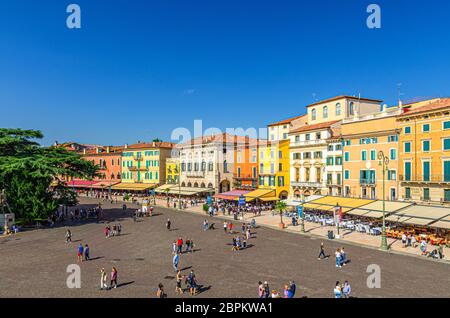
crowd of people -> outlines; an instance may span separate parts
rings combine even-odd
[[[294,281],[290,281],[289,283],[284,286],[283,295],[283,296],[280,295],[278,291],[274,289],[272,290],[271,290],[267,281],[266,280],[263,284],[260,280],[258,286],[258,296],[260,299],[269,298],[294,298],[296,291],[296,285]]]

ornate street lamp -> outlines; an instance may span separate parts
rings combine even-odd
[[[340,238],[340,233],[339,229],[340,221],[340,208],[341,208],[339,204],[337,202],[334,211],[335,211],[334,215],[334,219],[336,223],[337,231],[337,238]],[[338,214],[337,217],[336,219],[336,214]]]
[[[379,151],[378,156],[379,162],[379,166],[383,167],[382,168],[382,194],[383,198],[382,199],[383,207],[382,228],[381,249],[385,251],[389,250],[388,249],[387,239],[386,235],[385,214],[385,173],[388,168],[389,163],[389,159],[388,157],[384,155],[383,151]]]
[[[305,233],[305,226],[304,222],[305,218],[304,212],[305,213],[304,209],[304,205],[305,201],[304,198],[304,194],[302,194],[301,201],[301,231],[303,233]]]

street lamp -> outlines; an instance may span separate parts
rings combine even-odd
[[[305,220],[304,211],[304,205],[305,199],[304,201],[304,196],[302,193],[301,202],[301,232],[304,233],[305,233],[305,229],[304,218]]]
[[[336,223],[337,231],[337,238],[340,238],[339,224],[340,222],[340,214],[338,214],[338,218],[336,218],[336,213],[340,213],[340,206],[337,202],[334,210],[335,211],[334,218]]]
[[[382,166],[382,205],[383,209],[382,226],[381,250],[387,251],[388,249],[387,239],[386,235],[385,214],[385,171],[388,169],[389,159],[388,157],[384,155],[383,151],[379,151],[378,156],[379,162],[379,166]]]

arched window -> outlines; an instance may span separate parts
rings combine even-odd
[[[196,188],[198,188],[198,183],[196,181],[194,184],[195,189]]]
[[[341,114],[341,104],[339,103],[336,104],[336,108],[335,112],[336,116],[342,115]]]
[[[312,119],[312,120],[316,120],[317,115],[316,110],[317,109],[312,109],[311,113]]]
[[[182,182],[181,186],[184,187],[186,186],[185,182]]]
[[[117,179],[121,179],[121,174],[119,173],[117,173]]]
[[[209,162],[208,165],[208,171],[213,171],[214,165],[213,167],[213,162]]]
[[[205,183],[202,182],[201,184],[201,188],[205,188]]]
[[[212,183],[208,183],[208,188],[213,188],[213,187]]]
[[[204,161],[202,161],[201,166],[201,171],[206,171],[206,162]]]
[[[190,187],[192,187],[192,183],[190,182],[188,182],[187,186]]]
[[[328,118],[328,108],[329,107],[325,106],[323,108],[323,118]]]
[[[225,160],[224,159],[223,166],[224,173],[228,172],[227,165],[227,161]]]
[[[349,104],[349,115],[354,115],[354,104],[355,103],[351,102]]]

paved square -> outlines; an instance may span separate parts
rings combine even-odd
[[[208,220],[216,224],[216,230],[204,231],[201,226],[205,217],[187,212],[181,212],[159,207],[155,209],[158,215],[135,223],[131,217],[133,210],[122,211],[119,205],[104,204],[105,214],[111,222],[122,222],[123,236],[106,239],[103,233],[104,223],[83,223],[72,225],[73,244],[66,244],[64,236],[66,227],[23,232],[12,238],[0,238],[0,297],[154,297],[158,283],[162,282],[169,297],[181,297],[175,294],[175,283],[172,266],[171,243],[180,236],[193,239],[197,251],[191,255],[181,254],[180,266],[186,274],[192,267],[196,273],[199,282],[204,288],[199,297],[257,297],[258,280],[269,282],[270,287],[282,293],[284,284],[294,279],[298,286],[296,297],[333,297],[332,291],[336,281],[348,280],[352,286],[352,295],[358,297],[450,297],[450,264],[429,261],[419,258],[385,253],[380,251],[324,240],[327,253],[332,254],[338,246],[344,246],[352,262],[341,269],[335,267],[333,258],[317,261],[320,240],[266,228],[255,229],[255,237],[248,242],[254,246],[238,252],[231,252],[231,234],[225,234],[222,228],[222,220],[214,218]],[[70,289],[66,287],[66,269],[69,264],[76,263],[76,247],[79,242],[89,244],[93,260],[81,264],[82,284],[80,289]],[[112,266],[117,267],[120,287],[113,290],[99,291],[100,270],[103,266],[109,274]],[[381,289],[370,289],[365,285],[368,275],[366,271],[368,264],[378,264],[381,268]],[[168,217],[172,220],[173,228],[170,232],[164,227]],[[81,199],[83,205],[95,206],[95,200]]]

